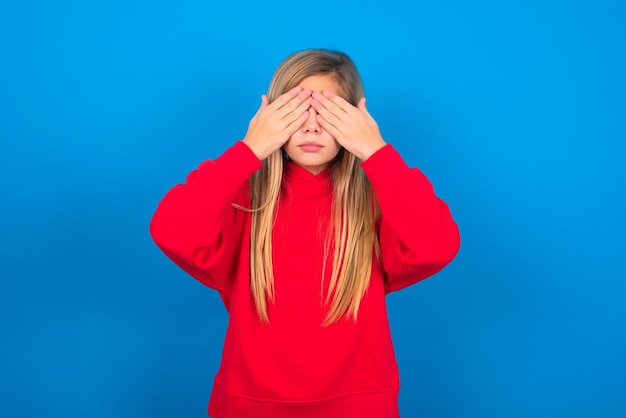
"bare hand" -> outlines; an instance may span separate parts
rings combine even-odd
[[[251,149],[259,159],[263,160],[281,147],[305,122],[309,116],[308,110],[311,105],[311,91],[299,87],[295,88],[283,94],[270,104],[267,96],[263,94],[260,108],[251,120],[246,134],[243,140]]]
[[[360,98],[357,108],[341,97],[329,91],[313,92],[311,105],[318,114],[317,119],[323,129],[333,136],[342,147],[363,161],[368,158],[386,144],[381,135],[377,124],[366,109],[365,98]]]

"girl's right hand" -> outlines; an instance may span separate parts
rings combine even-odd
[[[251,120],[246,134],[243,140],[260,160],[263,160],[281,147],[305,122],[309,116],[308,110],[311,105],[311,90],[296,87],[282,95],[270,104],[267,96],[263,94],[260,108]]]

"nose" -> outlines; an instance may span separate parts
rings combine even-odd
[[[303,126],[303,129],[305,133],[317,133],[321,132],[321,127],[318,122],[316,116],[317,118],[317,113],[313,107],[312,106],[308,109],[309,113],[309,116]]]

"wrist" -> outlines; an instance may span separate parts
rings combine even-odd
[[[368,159],[374,154],[388,144],[381,138],[380,139],[376,141],[367,147],[366,149],[362,150],[361,155],[357,156],[363,161],[365,161]]]
[[[242,141],[256,156],[258,159],[262,161],[266,157],[263,152],[258,146],[255,142],[246,137]]]

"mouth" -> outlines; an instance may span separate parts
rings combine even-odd
[[[304,151],[307,152],[315,152],[323,148],[323,146],[317,143],[313,142],[307,142],[297,146],[300,148]]]

